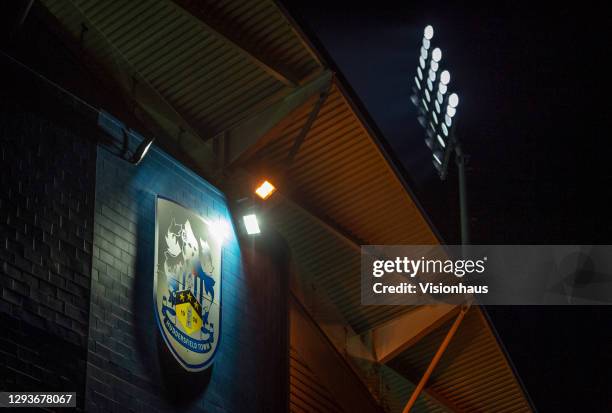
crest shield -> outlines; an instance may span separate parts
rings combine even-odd
[[[157,324],[164,341],[179,364],[188,371],[200,371],[206,369],[212,362],[218,345],[220,330],[222,237],[215,233],[215,227],[207,220],[196,213],[172,201],[158,197],[156,207],[155,264],[153,294]]]

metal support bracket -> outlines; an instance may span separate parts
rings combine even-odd
[[[320,94],[319,98],[315,104],[312,111],[311,111],[307,120],[297,137],[296,137],[293,145],[288,154],[286,159],[285,164],[287,168],[291,165],[310,130],[328,96],[330,92],[331,86],[331,82],[329,87]]]

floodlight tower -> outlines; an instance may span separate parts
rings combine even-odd
[[[441,70],[442,52],[439,47],[432,48],[432,42],[434,35],[434,28],[429,24],[425,29],[420,50],[419,61],[413,87],[413,92],[411,100],[418,110],[417,119],[425,132],[425,143],[432,151],[433,162],[441,180],[446,180],[450,159],[453,153],[458,169],[460,204],[461,236],[462,244],[469,244],[469,234],[465,163],[466,156],[458,139],[455,134],[455,119],[459,102],[459,97],[457,93],[448,93],[451,76],[448,70]]]
[[[429,24],[424,31],[415,81],[411,98],[418,110],[417,119],[425,132],[425,143],[432,151],[433,162],[441,180],[446,180],[450,159],[453,153],[458,170],[462,252],[463,257],[467,256],[466,251],[469,240],[465,162],[465,156],[460,142],[455,135],[455,127],[459,97],[457,93],[448,93],[451,79],[450,72],[446,70],[441,70],[442,52],[440,48],[436,47],[432,49],[432,42],[434,35],[434,28]],[[471,303],[463,305],[459,314],[417,385],[402,412],[409,413],[428,380],[457,329]]]

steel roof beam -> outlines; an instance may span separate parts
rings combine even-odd
[[[317,118],[319,113],[330,92],[331,86],[326,90],[321,93],[312,110],[306,122],[295,139],[292,147],[286,158],[286,167],[290,166],[296,156],[311,128]]]
[[[371,338],[377,362],[386,363],[416,343],[450,319],[459,312],[459,306],[448,304],[420,306],[389,321],[382,325],[367,332],[367,334],[371,334]]]
[[[416,402],[420,394],[424,389],[428,380],[450,343],[470,307],[468,305],[462,306],[456,318],[430,363],[427,368],[404,408],[402,413],[409,413]]]
[[[383,385],[388,386],[393,386],[393,382],[400,381],[402,387],[415,387],[419,380],[419,377],[413,372],[417,371],[411,366],[408,365],[409,369],[408,373],[403,367],[401,371],[395,368],[390,367],[387,365],[381,365],[380,370],[386,372],[382,375],[383,379]],[[467,413],[453,402],[431,387],[425,387],[423,390],[422,397],[438,405],[445,413]],[[386,375],[393,374],[392,382],[387,382]],[[394,392],[395,397],[401,397],[402,393]],[[399,400],[396,400],[400,403],[403,403]]]
[[[310,204],[306,198],[300,195],[298,186],[293,184],[289,180],[285,180],[285,186],[278,191],[282,193],[283,199],[290,202],[291,205],[305,213],[320,225],[356,252],[361,255],[361,246],[370,244],[366,241],[358,238],[339,225],[332,219],[323,213],[317,210],[314,206]]]
[[[89,72],[93,81],[102,86],[93,93],[96,102],[100,97],[103,106],[110,110],[116,110],[128,124],[148,131],[158,138],[156,143],[171,155],[176,157],[206,179],[213,180],[213,170],[209,166],[214,162],[212,149],[193,128],[190,122],[170,104],[163,99],[159,92],[143,81],[137,93],[134,97],[133,84],[129,86],[125,80],[129,74],[101,57],[89,52],[86,47],[83,47],[58,19],[42,4],[34,2],[32,13],[48,28],[50,33],[58,38],[79,64]],[[105,93],[117,90],[121,93]],[[91,93],[88,88],[86,96]]]
[[[223,134],[224,145],[227,149],[224,159],[227,166],[231,166],[250,156],[272,139],[276,138],[293,119],[294,114],[310,102],[311,98],[329,88],[332,80],[332,72],[325,71],[311,81],[295,89],[290,93],[250,118],[237,125]]]
[[[295,87],[299,84],[300,78],[289,68],[284,64],[273,59],[266,55],[265,51],[260,50],[245,34],[240,32],[226,23],[222,17],[215,15],[215,11],[210,6],[198,7],[198,2],[186,0],[174,0],[174,3],[180,7],[198,20],[205,30],[214,34],[215,36],[231,46],[276,79],[288,86]]]

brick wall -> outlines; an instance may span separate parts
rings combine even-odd
[[[98,149],[92,279],[92,290],[87,379],[87,411],[158,411],[255,412],[286,411],[286,406],[287,360],[286,288],[282,276],[271,266],[261,267],[261,262],[269,261],[274,252],[257,260],[246,269],[242,259],[243,252],[234,233],[226,241],[223,252],[222,297],[222,324],[219,348],[213,366],[202,373],[185,373],[176,363],[161,340],[155,320],[152,294],[153,288],[154,221],[155,201],[157,195],[171,199],[209,218],[231,221],[225,198],[220,192],[157,149],[152,149],[140,165],[133,166],[102,149]]]
[[[0,160],[1,164],[0,187],[0,390],[55,390],[78,391],[77,401],[82,407],[85,378],[85,361],[88,329],[95,173],[95,145],[86,137],[14,105],[9,98],[1,97],[0,102]]]
[[[287,252],[283,242],[265,235],[240,245],[233,233],[225,248],[223,267],[222,333],[214,365],[201,374],[188,374],[181,369],[160,339],[154,318],[152,294],[153,239],[155,195],[163,195],[199,212],[202,216],[230,218],[224,195],[162,152],[153,150],[137,168],[95,145],[93,137],[100,133],[93,120],[61,101],[29,76],[14,68],[0,94],[0,390],[76,391],[80,411],[153,411],[264,412],[287,411],[288,399]]]
[[[288,392],[287,259],[286,248],[280,240],[264,236],[241,245],[233,232],[225,245],[223,259],[222,328],[219,348],[212,367],[200,374],[183,372],[161,341],[154,318],[152,287],[155,196],[159,194],[195,210],[203,216],[231,220],[225,197],[216,189],[155,148],[137,168],[96,145],[73,125],[77,115],[69,113],[66,119],[51,122],[52,114],[25,114],[21,108],[0,107],[0,154],[2,162],[0,205],[0,388],[10,390],[54,390],[77,391],[78,406],[88,411],[148,411],[265,412],[286,411]]]

